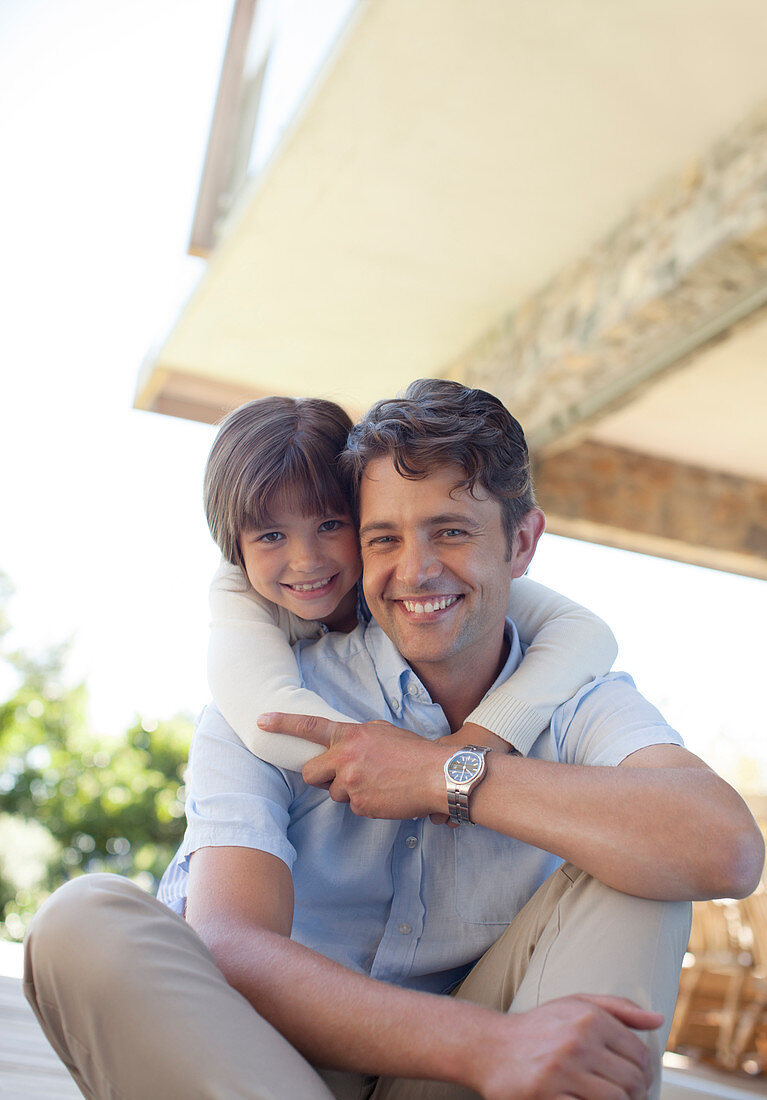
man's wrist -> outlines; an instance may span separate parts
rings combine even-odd
[[[458,731],[439,739],[439,743],[446,746],[451,746],[453,751],[470,744],[481,745],[502,753],[508,753],[512,747],[507,741],[482,726],[467,722]]]
[[[459,1033],[450,1041],[451,1061],[449,1080],[483,1095],[486,1084],[487,1067],[496,1051],[508,1051],[508,1022],[510,1017],[497,1010],[456,999],[452,999],[461,1010],[458,1020]]]
[[[431,793],[430,798],[433,807],[430,814],[443,815],[447,818],[449,814],[447,791],[444,772],[446,761],[463,745],[451,742],[451,735],[439,739],[432,743],[434,747],[439,749],[430,763],[427,786]]]

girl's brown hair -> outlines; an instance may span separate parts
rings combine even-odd
[[[254,400],[237,408],[222,421],[208,457],[204,480],[204,507],[209,528],[224,557],[232,564],[243,565],[239,537],[247,529],[268,523],[270,509],[278,499],[305,516],[319,516],[350,511],[346,477],[340,471],[337,461],[353,424],[345,411],[335,403],[320,399],[306,399],[274,396]]]

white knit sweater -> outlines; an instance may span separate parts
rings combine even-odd
[[[223,562],[215,575],[210,588],[211,628],[208,656],[208,681],[217,706],[248,749],[263,760],[283,768],[299,771],[307,760],[323,751],[321,746],[290,736],[265,732],[257,726],[258,715],[267,712],[310,714],[348,723],[350,719],[301,686],[299,670],[291,645],[301,638],[316,637],[321,629],[316,623],[302,620],[255,593],[241,569]],[[610,628],[590,611],[526,577],[512,581],[508,615],[514,621],[523,644],[528,646],[524,659],[510,678],[490,693],[466,719],[502,737],[524,755],[547,726],[555,709],[593,678],[609,671],[618,648]]]

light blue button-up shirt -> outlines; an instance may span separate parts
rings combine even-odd
[[[246,846],[272,853],[291,868],[296,892],[292,938],[356,971],[406,987],[443,993],[459,982],[561,860],[544,851],[476,825],[452,829],[423,820],[385,821],[356,817],[347,805],[334,803],[326,792],[304,784],[300,774],[268,765],[250,753],[214,707],[208,707],[197,726],[191,752],[187,807],[188,825],[182,846],[163,878],[158,897],[177,912],[183,912],[190,854],[204,846]],[[374,620],[346,635],[333,633],[295,647],[304,684],[341,711],[360,720],[383,719],[433,740],[450,733],[445,715]],[[614,767],[637,749],[659,743],[681,744],[681,739],[636,691],[629,676],[614,673],[591,683],[555,712],[550,727],[539,736],[528,755],[541,760]],[[514,626],[507,624],[510,654],[498,681],[508,678],[523,656]]]

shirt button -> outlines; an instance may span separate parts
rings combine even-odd
[[[400,701],[393,697],[390,701],[391,709],[396,713],[400,708]]]
[[[399,926],[399,932],[404,935],[409,935],[412,931],[412,926],[407,923],[401,923]]]
[[[410,682],[407,687],[407,694],[410,696],[414,696],[418,694],[418,688],[416,684]]]
[[[418,841],[416,836],[411,835],[406,838],[405,843],[407,848],[412,849],[417,846]]]

